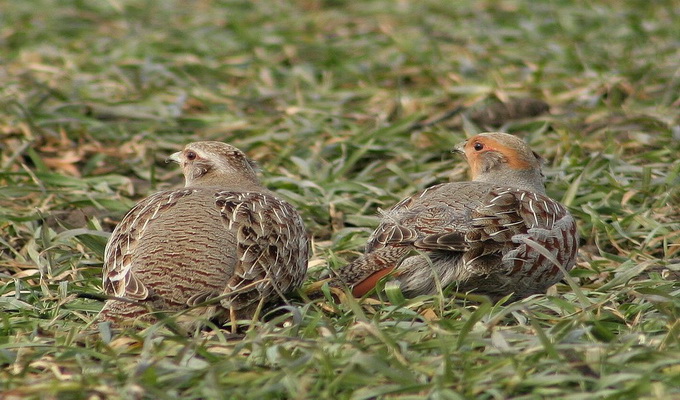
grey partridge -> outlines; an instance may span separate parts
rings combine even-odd
[[[551,257],[567,271],[573,267],[578,247],[578,238],[575,221],[564,206],[546,195],[542,170],[542,159],[522,140],[506,133],[484,133],[475,136],[458,145],[455,150],[464,154],[471,168],[472,181],[436,185],[401,201],[385,213],[379,226],[369,239],[364,256],[337,271],[338,279],[352,288],[353,296],[362,296],[372,289],[380,278],[391,273],[398,281],[402,292],[408,296],[436,293],[439,287],[455,286],[460,293],[473,292],[486,295],[496,300],[507,295],[513,300],[544,292],[564,276]]]
[[[302,220],[295,208],[261,185],[256,175],[254,164],[238,149],[225,143],[208,141],[188,144],[182,151],[172,154],[170,159],[181,165],[185,179],[185,188],[158,192],[143,200],[128,212],[114,230],[105,250],[103,274],[103,286],[106,294],[120,298],[107,300],[100,314],[101,319],[127,325],[138,318],[154,322],[154,312],[173,312],[191,309],[189,320],[211,319],[219,322],[252,317],[260,302],[281,300],[285,294],[300,286],[306,274],[308,258],[308,240]],[[214,304],[201,307],[193,307],[212,299]],[[196,325],[190,321],[181,325],[192,327]]]

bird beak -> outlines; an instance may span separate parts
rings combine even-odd
[[[464,149],[467,142],[468,141],[463,141],[454,146],[454,147],[452,150],[453,153],[455,153],[464,155],[465,154],[465,150]]]
[[[181,151],[171,154],[165,161],[166,163],[173,162],[179,163],[181,162],[180,157],[182,153]]]

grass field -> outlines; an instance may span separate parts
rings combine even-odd
[[[0,0],[0,399],[422,399],[680,399],[680,9],[675,1],[385,0],[363,1],[329,0],[270,1]],[[261,164],[265,183],[300,209],[314,242],[308,284],[356,257],[378,220],[376,212],[433,183],[467,179],[465,163],[448,150],[467,136],[492,129],[520,135],[547,159],[548,194],[568,205],[578,220],[582,244],[570,287],[565,281],[547,294],[507,305],[446,294],[406,300],[389,282],[376,299],[335,301],[330,297],[310,299],[303,291],[287,308],[274,310],[236,337],[218,329],[182,336],[161,325],[114,335],[92,323],[102,303],[82,296],[101,293],[101,262],[108,233],[135,202],[157,189],[181,186],[181,172],[163,159],[192,140],[229,141]]]

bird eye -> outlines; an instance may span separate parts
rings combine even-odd
[[[484,144],[479,142],[475,142],[473,146],[474,150],[476,151],[480,151],[484,149]]]
[[[196,153],[192,151],[188,151],[186,154],[186,156],[187,160],[192,161],[196,159],[197,158],[197,154]]]

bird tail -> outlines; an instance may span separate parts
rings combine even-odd
[[[345,285],[352,289],[352,294],[356,297],[361,297],[374,288],[378,281],[383,277],[393,271],[412,250],[410,246],[397,247],[395,246],[390,246],[377,249],[368,253],[349,264],[335,271],[336,279],[331,282],[331,285],[337,287]]]

